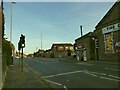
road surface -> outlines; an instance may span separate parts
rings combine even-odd
[[[58,59],[40,58],[28,58],[24,59],[25,64],[33,71],[38,75],[42,76],[42,78],[43,78],[49,82],[52,83],[63,86],[65,88],[118,88],[118,83],[120,80],[120,76],[119,78],[118,73],[120,73],[120,69],[119,71],[117,68],[112,68],[108,65],[109,66],[105,65],[99,66],[101,65],[90,64],[86,62],[74,63],[63,62],[58,60]]]

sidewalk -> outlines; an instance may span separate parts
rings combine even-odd
[[[21,72],[19,64],[19,61],[18,60],[14,60],[14,66],[10,66],[8,69],[8,70],[5,81],[3,87],[3,90],[4,90],[4,88],[41,88],[52,89],[53,87],[53,85],[49,83],[42,79],[41,79],[40,75],[39,77],[37,76],[29,70],[28,70],[26,66],[24,64],[23,72]]]
[[[75,59],[77,58],[59,58],[59,61],[67,62],[72,63],[82,63],[91,64],[99,66],[105,66],[106,65],[113,68],[119,68],[120,64],[120,62],[115,61],[111,61],[105,60],[106,61],[100,60],[93,60],[83,61],[79,60],[79,61]]]

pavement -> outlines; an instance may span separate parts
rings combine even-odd
[[[116,61],[102,60],[88,60],[86,61],[76,60],[76,58],[58,58],[60,62],[61,61],[72,63],[76,63],[87,64],[91,64],[99,66],[105,66],[106,65],[112,68],[116,68],[120,69],[119,65],[120,67],[120,62]]]
[[[23,73],[20,67],[19,60],[14,60],[14,64],[13,66],[9,66],[8,70],[4,83],[3,88],[2,90],[6,89],[7,88],[42,88],[51,89],[55,86],[49,83],[43,79],[42,80],[41,76],[36,76],[33,72],[29,70],[25,64],[22,66],[24,66],[23,69]]]

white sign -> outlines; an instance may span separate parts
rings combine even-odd
[[[102,34],[103,34],[115,31],[120,30],[120,23],[117,23],[103,28],[102,29]]]

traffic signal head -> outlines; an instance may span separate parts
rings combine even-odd
[[[23,41],[23,44],[25,44],[25,36],[22,37]]]
[[[25,36],[21,34],[20,41],[22,45],[22,47],[25,47]],[[24,45],[24,46],[23,46]]]
[[[21,42],[19,40],[18,47],[19,52],[22,46]]]

